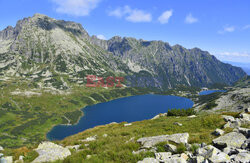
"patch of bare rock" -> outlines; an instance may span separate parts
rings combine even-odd
[[[34,150],[40,155],[32,162],[35,163],[48,162],[52,162],[58,160],[62,160],[71,155],[71,153],[69,149],[53,143],[51,142],[44,142],[40,144],[39,144],[38,148]]]
[[[239,118],[235,118],[230,116],[222,116],[228,125],[224,126],[234,128],[233,132],[227,133],[225,134],[222,129],[216,129],[214,132],[210,133],[219,136],[212,141],[212,145],[206,145],[205,143],[199,144],[188,144],[189,133],[181,133],[170,135],[163,135],[148,137],[141,138],[136,141],[141,144],[141,148],[137,151],[133,151],[133,155],[142,152],[150,151],[155,153],[155,157],[145,158],[137,163],[215,163],[222,163],[226,162],[239,163],[250,163],[250,129],[241,127],[242,124],[249,124],[250,119],[249,117],[250,115],[246,113],[240,113]],[[157,152],[156,144],[166,142],[165,148],[165,152]],[[181,143],[185,144],[185,151],[181,153],[177,153],[177,145]],[[196,146],[196,150],[190,150],[192,146]]]

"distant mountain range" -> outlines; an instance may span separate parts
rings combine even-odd
[[[218,83],[230,85],[247,74],[240,68],[221,62],[207,52],[197,48],[187,49],[179,45],[171,46],[168,43],[160,41],[152,41],[138,40],[134,38],[116,36],[108,40],[103,40],[99,39],[95,36],[90,36],[82,26],[82,25],[71,21],[57,20],[41,14],[36,14],[32,17],[28,17],[18,21],[15,27],[8,26],[7,28],[0,32],[0,79],[3,80],[21,78],[32,81],[38,87],[52,87],[58,89],[68,89],[71,84],[84,84],[87,75],[107,76],[114,75],[118,75],[125,76],[127,80],[127,85],[132,86],[155,87],[163,89],[173,88],[177,86],[198,86],[196,87],[209,86]]]
[[[229,61],[224,61],[222,62],[228,63],[234,66],[241,67],[249,76],[250,74],[250,63],[235,62]]]

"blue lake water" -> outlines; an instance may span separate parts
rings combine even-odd
[[[206,95],[217,92],[227,92],[224,90],[205,90],[207,91],[202,91],[198,94],[201,95]]]
[[[123,121],[130,122],[139,121],[152,118],[156,115],[160,113],[164,113],[168,111],[168,109],[175,108],[185,108],[185,109],[193,107],[193,102],[189,99],[183,97],[162,95],[157,95],[149,94],[147,95],[141,95],[122,98],[114,100],[107,102],[85,107],[82,111],[84,112],[84,116],[80,120],[78,124],[69,126],[65,125],[59,125],[54,127],[47,135],[47,139],[52,140],[61,140],[66,137],[83,131],[87,129],[95,127],[95,126],[107,124],[113,122],[125,122]]]

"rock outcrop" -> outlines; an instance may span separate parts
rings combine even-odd
[[[158,143],[163,142],[167,142],[171,141],[177,143],[184,143],[186,148],[185,152],[180,154],[176,154],[177,150],[176,146],[168,143],[164,146],[166,152],[155,152],[155,158],[146,158],[138,163],[145,163],[149,162],[160,163],[164,162],[165,163],[204,163],[213,162],[217,163],[226,162],[248,163],[250,159],[250,148],[249,129],[245,128],[237,127],[231,132],[224,135],[224,131],[220,129],[217,129],[212,133],[220,137],[218,137],[213,140],[213,145],[206,145],[205,143],[197,144],[193,144],[193,145],[188,144],[188,135],[187,133],[168,135],[163,135],[138,139],[137,142],[141,143],[142,147],[141,146],[140,152],[133,154],[139,154],[137,153],[149,151],[148,149],[153,149],[157,151],[156,147],[153,147]],[[226,122],[234,122],[238,120],[233,117],[229,116],[223,116]],[[248,121],[248,115],[241,114],[240,118]],[[194,153],[190,151],[192,145],[198,147]]]
[[[3,157],[4,156],[0,157],[0,163],[13,163],[13,156],[7,156]]]
[[[220,129],[217,129],[212,133],[216,136],[220,136],[224,134],[224,131]]]
[[[157,144],[161,142],[164,142],[171,141],[175,143],[187,143],[189,136],[189,134],[187,133],[179,133],[181,134],[165,135],[155,136],[151,137],[147,137],[141,138],[136,141],[141,144],[142,144],[142,148],[150,148]]]
[[[182,124],[178,122],[174,122],[173,124],[175,125],[182,126]]]
[[[233,132],[229,133],[223,136],[217,138],[213,140],[213,144],[219,148],[232,147],[241,148],[241,145],[245,142],[246,138],[243,134],[236,132]]]
[[[97,137],[97,135],[95,135],[90,137],[89,137],[80,141],[85,142],[95,141]]]
[[[164,146],[166,151],[173,153],[175,153],[177,151],[177,147],[175,145],[169,144],[167,144]]]
[[[52,162],[58,160],[62,160],[71,155],[71,153],[69,149],[58,145],[51,142],[44,142],[40,144],[39,144],[38,148],[34,150],[40,155],[32,162],[35,163],[48,162]]]
[[[153,158],[145,158],[141,161],[138,161],[138,163],[159,163],[159,161],[157,159]]]
[[[215,101],[216,104],[219,104],[212,110],[221,110],[231,112],[241,112],[245,111],[247,112],[250,107],[250,97],[249,95],[250,91],[250,87],[249,85],[243,88],[237,87],[232,88],[231,90],[227,92]],[[225,119],[230,122],[234,121],[234,118],[230,116],[224,116],[224,120]],[[241,118],[243,118],[242,116]]]

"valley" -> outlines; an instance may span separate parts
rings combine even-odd
[[[148,157],[159,160],[159,152],[170,152],[176,155],[174,159],[181,159],[179,154],[186,152],[185,161],[196,159],[200,156],[211,161],[214,157],[203,153],[210,151],[206,145],[217,145],[212,141],[222,135],[211,134],[217,129],[225,134],[238,134],[243,132],[241,146],[249,137],[249,76],[240,68],[222,62],[208,52],[197,48],[188,49],[178,45],[171,46],[169,43],[161,41],[150,41],[128,37],[115,36],[108,40],[99,39],[95,36],[90,36],[81,24],[70,21],[58,20],[39,13],[31,17],[24,18],[18,21],[15,27],[9,26],[0,32],[0,157],[10,156],[11,159],[27,162],[114,162],[136,162]],[[59,139],[48,141],[47,135],[54,127],[63,124],[74,128],[81,120],[86,109],[104,105],[126,97],[133,96],[137,98],[151,96],[165,97],[166,94],[176,98],[185,99],[188,105],[178,105],[182,102],[175,99],[163,99],[153,106],[147,103],[153,98],[143,99],[141,103],[148,106],[140,110],[146,109],[150,110],[150,114],[141,117],[134,115],[127,116],[135,119],[123,119],[118,117],[118,123],[110,123],[113,119],[100,123],[66,134]],[[108,87],[104,85],[97,87],[86,87],[88,75],[100,76],[104,78],[117,77],[124,79],[122,87]],[[249,143],[243,147],[238,146],[221,154],[225,156],[226,160],[235,160],[234,156],[230,155],[231,150],[236,150],[249,156]],[[110,112],[121,111],[124,115],[130,111],[133,115],[135,103],[122,103],[123,109],[116,105],[117,111],[111,108]],[[198,95],[203,86],[207,89],[226,90],[204,95]],[[177,136],[186,141],[175,141],[170,144],[166,141],[154,142],[154,140],[165,140]],[[92,121],[101,116],[109,115],[109,113],[103,113],[96,117],[92,114]],[[172,145],[176,146],[176,150],[164,149]],[[145,149],[144,141],[151,146]],[[225,116],[232,116],[228,121]],[[197,154],[198,149],[203,151]],[[191,106],[191,110],[185,110]]]

